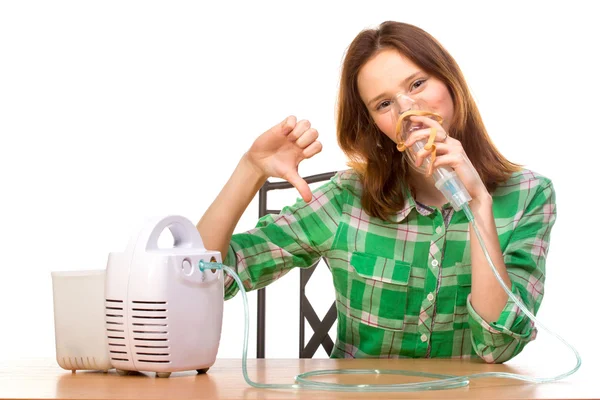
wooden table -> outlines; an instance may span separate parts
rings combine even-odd
[[[154,374],[144,373],[128,376],[119,376],[114,369],[107,373],[92,371],[79,371],[75,373],[61,369],[53,359],[23,359],[12,362],[0,361],[0,399],[7,399],[198,399],[318,399],[333,398],[356,399],[389,398],[497,399],[579,399],[600,398],[600,377],[594,363],[586,368],[585,364],[576,374],[566,380],[549,384],[531,384],[520,381],[504,379],[473,379],[468,387],[441,391],[372,393],[271,390],[256,389],[247,385],[243,378],[240,359],[219,359],[206,375],[197,375],[195,371],[173,373],[170,378],[156,378]],[[312,370],[345,368],[398,369],[457,375],[491,371],[511,372],[532,375],[554,374],[565,371],[566,367],[543,365],[534,367],[518,366],[511,363],[504,365],[488,365],[477,361],[408,359],[392,360],[366,359],[354,360],[314,359],[273,359],[259,360],[253,359],[248,361],[250,379],[264,383],[292,383],[296,374]],[[324,381],[344,383],[405,383],[427,380],[418,378],[365,375],[339,375],[320,378]]]

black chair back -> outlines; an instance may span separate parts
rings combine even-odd
[[[328,333],[337,317],[335,303],[334,301],[324,318],[320,320],[305,293],[305,287],[321,259],[309,268],[300,268],[300,307],[299,358],[312,358],[321,344],[329,356],[332,352],[334,344]],[[266,287],[258,290],[257,319],[257,358],[265,358]],[[267,214],[278,214],[281,210],[267,209],[267,194],[273,190],[294,188],[289,182],[271,182],[267,181],[261,188],[259,192],[259,218]],[[309,184],[329,180],[337,172],[331,172],[304,177],[305,181]],[[304,331],[307,320],[314,332],[306,344]]]

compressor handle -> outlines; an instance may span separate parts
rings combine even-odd
[[[164,217],[158,217],[148,221],[147,228],[143,230],[145,234],[138,239],[145,243],[146,251],[159,249],[158,244],[158,240],[161,234],[165,229],[169,229],[174,239],[174,248],[192,248],[198,250],[205,250],[202,239],[195,225],[188,219],[182,216],[175,215]]]

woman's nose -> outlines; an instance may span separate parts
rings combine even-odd
[[[409,110],[413,109],[415,102],[414,100],[407,96],[401,93],[400,93],[396,95],[396,100],[395,102],[397,106],[397,108],[400,114],[401,114]]]

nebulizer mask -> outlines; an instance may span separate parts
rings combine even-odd
[[[405,147],[405,143],[414,131],[428,128],[423,124],[415,121],[410,117],[417,116],[429,118],[437,122],[441,125],[443,121],[442,117],[438,114],[429,110],[425,102],[421,101],[418,97],[412,98],[398,92],[391,100],[390,115],[395,131],[395,136],[398,150],[404,153],[409,165],[417,171],[433,178],[436,188],[440,190],[456,211],[460,210],[471,201],[471,197],[457,175],[451,168],[445,167],[432,168],[436,155],[436,146],[434,142],[437,131],[435,127],[430,128],[429,140],[421,140],[414,143],[410,148]],[[416,166],[416,154],[423,149],[431,151],[430,155],[426,157],[420,166]]]

